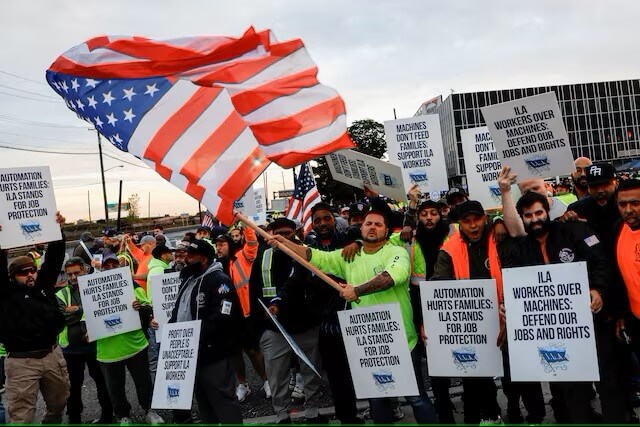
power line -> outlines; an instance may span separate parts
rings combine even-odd
[[[59,100],[60,98],[49,95],[44,94],[25,90],[16,88],[11,86],[2,84],[0,82],[0,87],[4,87],[13,90],[26,93],[29,94],[40,96],[51,99],[55,100]]]
[[[0,70],[0,73],[11,76],[17,78],[40,84],[47,86],[48,86],[46,83],[25,77],[15,74],[11,73],[6,71]]]
[[[25,119],[8,115],[0,114],[0,121],[4,121],[19,124],[34,126],[47,127],[62,128],[85,129],[89,128],[85,126],[67,125],[58,124],[49,122],[43,122]]]
[[[40,99],[32,98],[10,93],[0,91],[0,94],[11,96],[27,100],[39,101],[40,102],[54,103],[59,104],[59,101],[52,101]]]
[[[86,141],[81,141],[67,140],[52,138],[44,137],[29,135],[12,133],[8,132],[0,131],[0,134],[3,134],[7,135],[20,137],[31,138],[41,140],[46,140],[58,142],[87,145],[90,143]]]

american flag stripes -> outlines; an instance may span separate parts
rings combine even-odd
[[[288,208],[285,214],[286,218],[299,220],[303,225],[305,234],[310,233],[312,226],[312,219],[311,210],[313,206],[321,201],[320,195],[317,189],[314,178],[309,167],[308,163],[303,163],[295,182],[294,193],[290,200]]]
[[[346,115],[343,101],[335,91],[319,83],[316,66],[308,55],[301,39],[278,43],[269,30],[258,32],[251,28],[242,37],[206,36],[159,41],[138,37],[96,37],[71,49],[57,59],[47,72],[47,81],[65,101],[68,107],[94,126],[115,146],[140,158],[164,178],[203,203],[223,222],[230,222],[234,201],[240,198],[272,160],[285,168],[340,149],[354,146],[346,132]]]
[[[206,227],[210,229],[213,229],[214,225],[214,216],[207,210],[204,214],[202,220],[201,226]],[[211,237],[215,237],[217,236],[213,236]]]

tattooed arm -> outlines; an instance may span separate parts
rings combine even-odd
[[[357,296],[361,296],[386,290],[390,288],[394,285],[394,281],[392,277],[386,271],[374,277],[374,278],[369,281],[359,286],[355,287],[355,292]]]

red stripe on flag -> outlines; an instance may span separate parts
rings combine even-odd
[[[317,75],[318,70],[316,66],[298,73],[288,75],[279,79],[275,79],[264,85],[252,88],[248,90],[234,94],[231,98],[234,105],[240,114],[244,116],[272,101],[280,97],[293,94],[306,87],[312,87],[318,84]]]
[[[229,200],[223,199],[220,204],[216,213],[216,218],[222,223],[228,226],[232,224],[235,219],[233,214],[234,206],[234,200]]]
[[[86,42],[89,51],[92,51],[98,48],[100,48],[108,44],[109,44],[109,37],[107,36],[99,36],[91,39]]]
[[[290,168],[305,162],[338,150],[353,148],[356,146],[346,132],[341,136],[334,140],[316,147],[311,150],[304,152],[289,152],[277,154],[270,154],[269,159],[284,168]]]
[[[329,126],[335,121],[337,117],[346,113],[344,102],[338,95],[336,97],[313,106],[291,116],[277,120],[255,124],[250,126],[257,140],[264,145],[269,145]]]
[[[304,48],[304,45],[300,39],[296,39],[273,46],[269,52],[269,56],[258,59],[253,59],[241,60],[237,63],[231,64],[204,76],[194,81],[194,83],[205,86],[210,86],[217,83],[232,84],[243,82],[253,77],[279,61],[285,57],[290,55],[300,49]]]
[[[266,169],[270,163],[265,157],[260,147],[256,147],[245,159],[242,163],[237,166],[236,171],[229,180],[222,185],[218,191],[219,196],[224,199],[229,199],[233,201],[239,200],[249,187]]]
[[[233,143],[246,128],[246,123],[236,112],[232,111],[229,115],[200,146],[191,156],[179,172],[191,181],[198,181],[202,176],[220,157]]]
[[[206,190],[205,188],[201,186],[191,182],[189,182],[186,187],[185,192],[193,197],[198,200],[201,201],[204,194]]]
[[[165,179],[165,180],[170,181],[172,174],[173,170],[159,163],[155,163],[155,169],[158,174]]]
[[[183,134],[186,129],[192,125],[217,97],[223,89],[217,88],[199,88],[182,107],[177,110],[159,129],[149,143],[144,153],[144,157],[157,163],[161,162],[178,138]]]

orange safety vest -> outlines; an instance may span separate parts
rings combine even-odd
[[[255,231],[249,227],[245,227],[243,231],[245,239],[245,244],[242,250],[237,253],[237,258],[229,265],[230,276],[234,284],[243,312],[245,318],[250,316],[250,300],[249,281],[251,273],[252,265],[257,255],[258,250],[257,239]],[[254,243],[252,246],[248,243]]]
[[[455,278],[459,280],[464,279],[470,279],[470,269],[467,242],[463,240],[461,233],[458,232],[453,235],[443,244],[442,249],[449,254],[452,260]],[[491,276],[496,281],[499,303],[503,304],[503,284],[500,260],[498,254],[496,243],[494,239],[493,232],[491,232],[488,238],[488,246],[489,268]]]

